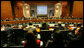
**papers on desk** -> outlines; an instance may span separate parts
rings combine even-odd
[[[55,24],[47,24],[51,27],[55,26]]]
[[[60,24],[64,27],[65,27],[65,24]]]
[[[70,27],[73,28],[77,28],[75,27]]]
[[[19,28],[22,28],[22,25],[19,25]]]
[[[50,30],[39,30],[42,31],[52,31]]]
[[[22,29],[20,28],[12,28],[15,29]]]

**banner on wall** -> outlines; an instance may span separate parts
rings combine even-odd
[[[26,3],[23,2],[23,14],[25,18],[29,18],[30,16],[30,5]]]
[[[55,12],[54,16],[57,17],[59,17],[60,18],[62,14],[62,4],[61,3],[57,3],[56,5],[55,3]]]

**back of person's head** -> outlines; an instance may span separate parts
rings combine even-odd
[[[58,26],[61,26],[61,24],[58,24]]]
[[[43,29],[49,29],[49,26],[45,23],[43,23],[42,26]]]
[[[50,26],[49,24],[48,27]]]
[[[58,25],[53,25],[56,27]]]
[[[9,24],[5,25],[8,27],[11,27],[11,25]]]
[[[62,22],[60,20],[58,23],[58,26],[61,26]]]
[[[77,27],[81,27],[81,24],[77,24]]]
[[[42,23],[42,27],[45,28],[46,27],[46,23]]]
[[[39,26],[40,25],[37,25],[37,29]]]
[[[32,23],[29,23],[29,25],[32,25]]]
[[[47,23],[43,23],[42,26],[45,26],[46,24]]]

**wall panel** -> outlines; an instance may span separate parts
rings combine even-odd
[[[14,7],[15,15],[16,17],[14,18],[22,18],[23,16],[23,5],[22,0],[21,2],[17,2]]]
[[[72,16],[78,18],[83,18],[83,1],[74,1],[73,8]]]
[[[12,12],[11,3],[10,1],[1,1],[1,19],[12,18],[13,18]]]

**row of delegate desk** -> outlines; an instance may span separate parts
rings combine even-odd
[[[45,22],[59,22],[57,21],[65,22],[78,23],[83,23],[83,20],[71,19],[44,19]],[[44,20],[40,20],[34,19],[32,20],[25,20],[13,21],[1,21],[1,25],[12,24],[25,23],[27,23],[31,21],[34,22],[42,22]]]

